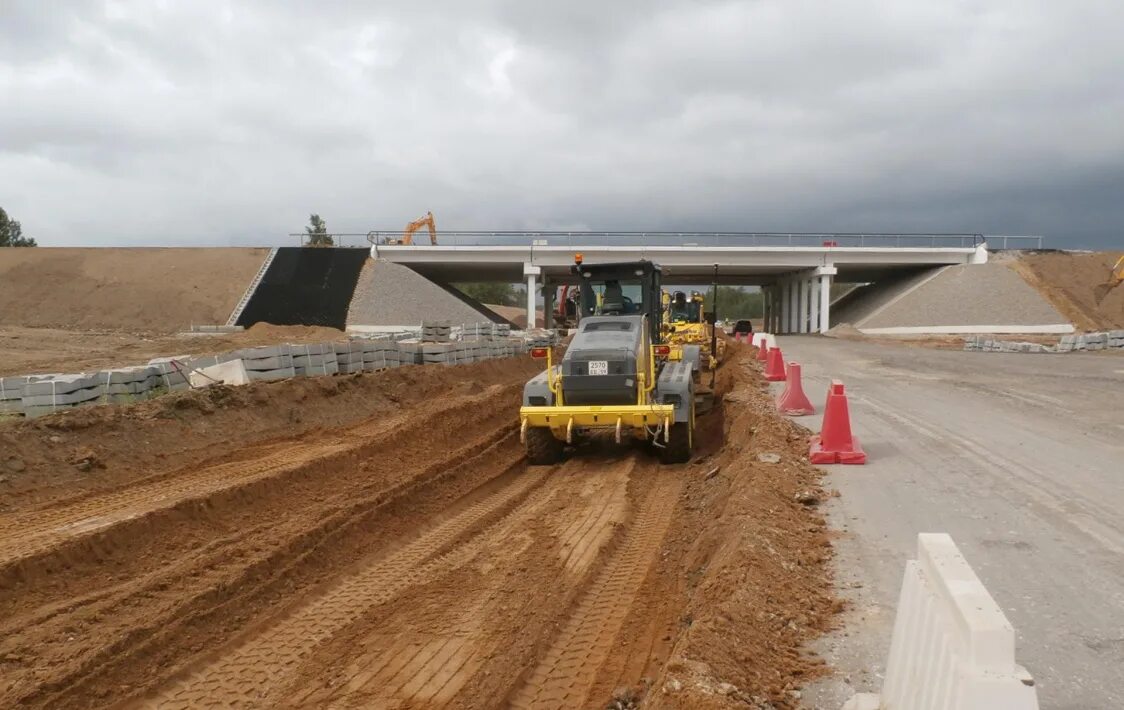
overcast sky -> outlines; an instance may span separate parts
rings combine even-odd
[[[755,231],[933,231],[1047,235],[1049,247],[1124,247],[1124,2],[1064,0],[751,0],[740,2],[603,0],[398,2],[0,0],[0,205],[43,245],[125,245],[284,244],[317,211],[336,233],[396,228],[432,209],[440,229],[689,229]]]

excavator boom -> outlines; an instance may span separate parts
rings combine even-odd
[[[1095,300],[1098,305],[1103,301],[1107,294],[1124,281],[1124,256],[1121,256],[1112,268],[1108,281],[1104,283],[1097,285],[1094,290]]]
[[[437,245],[437,235],[434,218],[432,212],[427,212],[426,216],[412,222],[407,225],[402,238],[399,243],[403,245],[413,245],[413,235],[422,227],[427,226],[429,232],[431,245]]]

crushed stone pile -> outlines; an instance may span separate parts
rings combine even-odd
[[[507,321],[483,305],[451,288],[446,289],[405,266],[381,260],[367,260],[362,270],[351,301],[347,317],[347,326],[416,326],[425,321],[448,321],[456,325],[488,321],[503,323]]]
[[[924,272],[883,284],[877,283],[866,286],[849,295],[847,306],[840,315],[832,314],[835,323],[848,322],[863,332],[878,332],[882,329],[956,326],[978,328],[984,333],[989,325],[1005,329],[1026,326],[1029,333],[1039,326],[1066,326],[1070,321],[1006,264],[997,261],[979,265],[957,265]]]

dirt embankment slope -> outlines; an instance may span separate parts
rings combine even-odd
[[[87,330],[168,333],[186,330],[191,323],[212,324],[225,323],[269,251],[263,248],[49,248],[0,248],[0,325]]]
[[[648,450],[595,441],[556,467],[527,467],[516,426],[521,383],[540,366],[528,357],[449,368],[404,368],[376,374],[300,380],[182,393],[131,407],[70,412],[0,429],[0,446],[23,462],[0,507],[0,705],[56,708],[113,706],[129,702],[193,708],[215,702],[250,707],[434,707],[605,708],[612,697],[638,696],[661,708],[798,707],[793,690],[822,667],[800,649],[831,622],[834,603],[827,569],[830,547],[824,521],[811,503],[824,496],[817,471],[804,462],[804,433],[772,411],[757,368],[739,345],[718,383],[727,400],[700,418],[699,456],[690,465],[661,467]],[[764,450],[781,455],[776,465],[757,461]]]
[[[1124,284],[1109,292],[1101,303],[1096,302],[1095,287],[1107,281],[1112,267],[1122,252],[1031,252],[1009,263],[1017,271],[1064,315],[1072,321],[1079,331],[1096,331],[1124,328]]]

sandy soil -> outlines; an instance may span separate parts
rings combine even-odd
[[[307,326],[278,326],[260,323],[241,333],[218,336],[187,336],[109,331],[80,331],[0,325],[0,376],[53,372],[70,373],[146,363],[151,357],[216,353],[240,348],[275,344],[284,342],[297,343],[327,342],[347,338],[343,331],[330,328]]]
[[[130,332],[171,333],[186,330],[190,324],[224,324],[269,252],[261,248],[50,248],[0,248],[0,325],[57,328],[72,330],[114,330]]]
[[[726,399],[700,420],[700,453],[686,466],[660,466],[648,450],[594,441],[556,467],[527,467],[518,438],[516,414],[522,382],[539,366],[528,358],[449,368],[405,368],[376,374],[300,380],[182,393],[129,407],[91,408],[0,427],[0,444],[11,469],[0,489],[0,705],[57,708],[159,703],[168,707],[195,707],[214,702],[252,707],[606,707],[611,698],[637,697],[656,707],[797,707],[794,690],[823,667],[800,649],[831,624],[836,607],[827,570],[831,549],[816,502],[824,498],[817,471],[802,461],[806,433],[774,414],[758,370],[739,345],[720,372],[718,390]],[[781,454],[779,465],[757,462],[764,450]]]
[[[1064,315],[1071,320],[1079,331],[1097,331],[1124,328],[1124,284],[1109,292],[1100,305],[1095,301],[1094,288],[1107,281],[1113,265],[1122,252],[1042,252],[1025,254],[1008,264],[1019,273]]]

